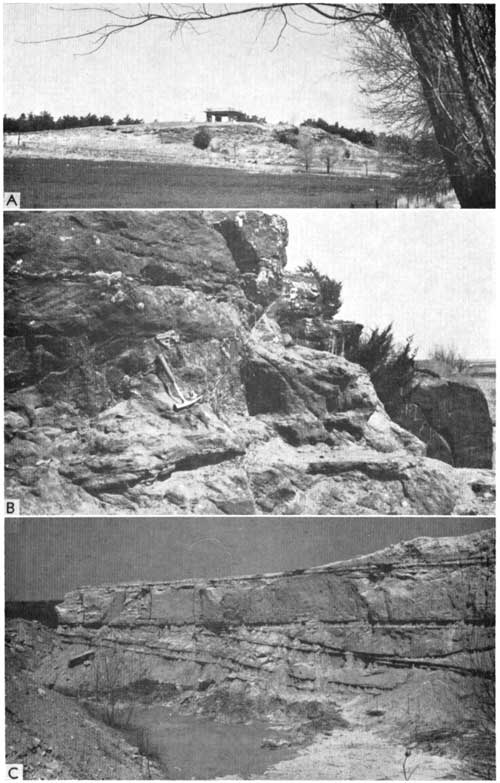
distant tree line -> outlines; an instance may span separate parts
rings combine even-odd
[[[249,115],[245,113],[242,113],[242,117],[239,121],[251,123],[266,124],[266,118],[264,117],[260,117],[257,115]]]
[[[345,139],[354,143],[361,143],[369,147],[374,147],[376,142],[376,133],[362,129],[363,130],[349,128],[341,125],[337,122],[330,124],[321,118],[315,119],[308,119],[303,122],[302,126],[318,128],[331,134],[338,135]]]
[[[3,123],[4,132],[19,133],[47,130],[54,130],[83,127],[100,126],[106,126],[115,124],[113,118],[107,114],[100,117],[95,114],[91,113],[84,116],[69,115],[65,115],[56,119],[47,111],[42,111],[39,115],[32,112],[28,114],[22,113],[16,118],[10,117],[4,114]],[[142,119],[135,119],[127,115],[116,122],[117,125],[129,125],[143,123]]]

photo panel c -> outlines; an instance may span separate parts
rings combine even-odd
[[[25,779],[186,779],[389,780],[495,779],[494,660],[495,639],[494,518],[286,518],[219,518],[28,518],[6,521],[6,694],[7,762],[23,769]]]

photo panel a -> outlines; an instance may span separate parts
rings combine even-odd
[[[4,110],[5,204],[27,208],[372,208],[493,208],[495,200],[495,4],[343,4],[285,2],[269,4],[102,4],[54,7],[47,3],[5,3],[4,12],[5,70]]]

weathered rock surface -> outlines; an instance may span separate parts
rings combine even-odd
[[[206,217],[208,221],[225,239],[240,273],[240,281],[246,296],[253,302],[267,306],[280,295],[283,285],[283,270],[286,264],[286,249],[288,242],[288,229],[285,219],[276,215],[268,216],[255,212],[242,212],[235,214],[224,213],[207,213]]]
[[[59,607],[58,648],[39,666],[38,675],[44,683],[68,694],[93,693],[98,662],[111,654],[123,688],[133,688],[148,680],[158,696],[181,697],[183,704],[221,699],[222,695],[252,705],[257,712],[285,704],[291,709],[315,699],[324,705],[346,705],[366,695],[395,700],[399,716],[407,708],[406,699],[417,694],[426,706],[420,728],[446,714],[450,722],[463,719],[464,699],[473,697],[472,686],[488,684],[493,672],[494,626],[494,530],[464,536],[438,539],[421,538],[398,544],[373,554],[302,571],[209,580],[128,584],[81,588],[67,594]]]
[[[318,281],[310,274],[284,272],[281,293],[268,309],[267,314],[275,318],[284,334],[286,340],[291,337],[293,341],[311,348],[340,355],[353,354],[358,345],[363,326],[354,322],[335,319],[331,303],[324,302]]]
[[[491,510],[492,474],[458,469],[424,456],[425,444],[388,417],[364,369],[321,347],[321,330],[293,320],[294,303],[285,274],[287,229],[283,219],[259,213],[76,213],[25,213],[5,219],[5,289],[6,483],[8,496],[21,498],[23,513],[93,513],[149,510],[154,513],[422,514],[484,513]],[[342,339],[349,337],[350,327],[339,326]],[[177,385],[165,375],[165,362]],[[317,309],[314,323],[321,328]]]
[[[428,444],[427,455],[442,459],[458,467],[491,468],[493,449],[493,426],[485,395],[474,380],[464,375],[442,376],[429,370],[418,370],[414,375],[405,394],[402,404],[391,407],[391,413],[398,422]]]

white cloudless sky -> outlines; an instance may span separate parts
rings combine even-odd
[[[343,283],[343,305],[337,317],[357,321],[370,328],[383,327],[393,321],[396,338],[401,341],[412,334],[419,358],[425,358],[435,346],[453,347],[468,359],[493,359],[496,353],[495,328],[495,277],[494,273],[495,215],[493,211],[439,210],[273,210],[287,219],[289,228],[288,269],[292,270],[309,258],[324,273]]]
[[[4,111],[11,116],[23,112],[47,110],[56,116],[65,114],[108,113],[116,119],[127,113],[151,121],[202,119],[205,107],[232,106],[248,113],[266,117],[269,122],[286,121],[298,122],[317,116],[351,126],[369,127],[371,123],[355,77],[347,74],[350,33],[348,27],[329,29],[323,25],[309,28],[315,35],[288,28],[274,49],[281,23],[276,18],[262,27],[262,15],[240,17],[198,25],[197,32],[190,30],[172,36],[172,23],[158,21],[117,35],[98,52],[87,56],[78,56],[92,48],[89,39],[64,40],[34,45],[19,42],[67,36],[91,29],[110,20],[99,10],[84,10],[86,5],[48,3],[4,4]],[[108,6],[122,12],[133,13],[137,4]]]

